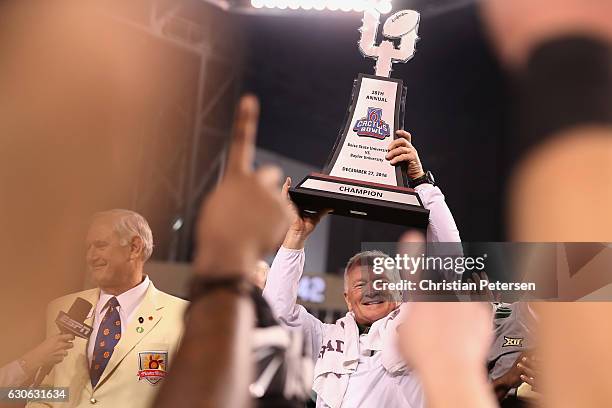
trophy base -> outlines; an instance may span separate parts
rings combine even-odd
[[[416,191],[409,188],[392,186],[337,177],[316,173],[311,173],[296,186],[289,191],[290,197],[301,211],[318,211],[324,209],[331,209],[333,214],[419,228],[425,228],[428,224],[429,210],[425,209]]]

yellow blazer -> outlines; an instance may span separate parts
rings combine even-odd
[[[51,371],[41,384],[56,387],[69,387],[69,403],[30,402],[26,408],[43,407],[71,407],[120,408],[124,407],[137,408],[150,406],[157,391],[164,381],[164,372],[171,366],[182,336],[184,315],[188,302],[160,291],[151,282],[141,303],[126,326],[126,333],[123,333],[96,387],[92,389],[89,373],[89,363],[87,357],[87,340],[77,337],[66,358]],[[47,334],[52,335],[60,332],[54,322],[59,311],[67,312],[76,298],[81,297],[94,305],[85,323],[92,326],[95,307],[101,291],[97,288],[65,296],[55,300],[49,304]],[[139,323],[139,316],[144,319],[143,323]]]

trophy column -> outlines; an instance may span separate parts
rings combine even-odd
[[[335,214],[424,228],[428,222],[429,211],[424,208],[419,196],[414,190],[407,187],[407,179],[405,166],[392,166],[385,158],[387,147],[395,135],[395,130],[400,128],[403,116],[404,94],[402,80],[360,74],[355,82],[351,105],[348,111],[347,119],[337,140],[329,160],[322,173],[313,173],[309,175],[290,191],[291,197],[300,209],[314,211],[330,208]]]
[[[429,215],[416,191],[408,187],[406,165],[393,166],[385,158],[389,144],[395,137],[395,131],[403,127],[404,103],[405,99],[403,83],[398,79],[389,78],[393,62],[405,62],[412,58],[416,42],[419,19],[419,13],[406,9],[388,17],[383,27],[383,36],[392,39],[400,39],[399,49],[395,47],[392,41],[384,41],[378,46],[375,40],[380,14],[374,9],[367,9],[364,15],[359,48],[363,55],[376,59],[376,75],[359,74],[353,88],[351,103],[345,123],[323,172],[310,174],[290,191],[290,196],[301,210],[312,211],[331,209],[337,214],[417,227],[426,227]]]

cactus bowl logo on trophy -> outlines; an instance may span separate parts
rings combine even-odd
[[[367,116],[358,121],[355,125],[354,130],[358,136],[365,137],[372,137],[378,139],[384,139],[390,136],[390,129],[388,124],[382,120],[382,109],[369,107],[368,109]]]
[[[420,15],[413,10],[402,10],[389,17],[383,26],[383,36],[388,39],[377,44],[376,38],[381,14],[373,7],[365,10],[358,47],[363,55],[376,60],[375,75],[359,74],[354,82],[350,106],[343,126],[323,172],[309,174],[296,186],[290,190],[290,197],[302,211],[316,211],[327,208],[332,209],[335,214],[424,228],[428,222],[429,211],[425,209],[416,191],[408,187],[406,164],[393,166],[385,158],[391,137],[395,137],[396,130],[403,128],[403,123],[406,89],[400,79],[390,78],[393,63],[405,63],[414,56]]]

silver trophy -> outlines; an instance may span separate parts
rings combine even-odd
[[[405,63],[413,57],[418,36],[419,13],[412,10],[402,10],[387,18],[383,26],[384,39],[377,45],[376,37],[381,14],[373,8],[365,11],[358,46],[364,56],[376,60],[375,75],[359,74],[354,83],[351,102],[344,125],[337,139],[331,155],[322,173],[312,173],[304,178],[289,194],[301,210],[314,211],[330,207],[336,214],[425,228],[428,221],[429,211],[425,209],[417,192],[408,187],[406,165],[392,166],[385,158],[390,141],[396,137],[394,132],[402,127],[406,91],[401,80],[390,78],[393,63]],[[398,46],[391,40],[399,40]]]

